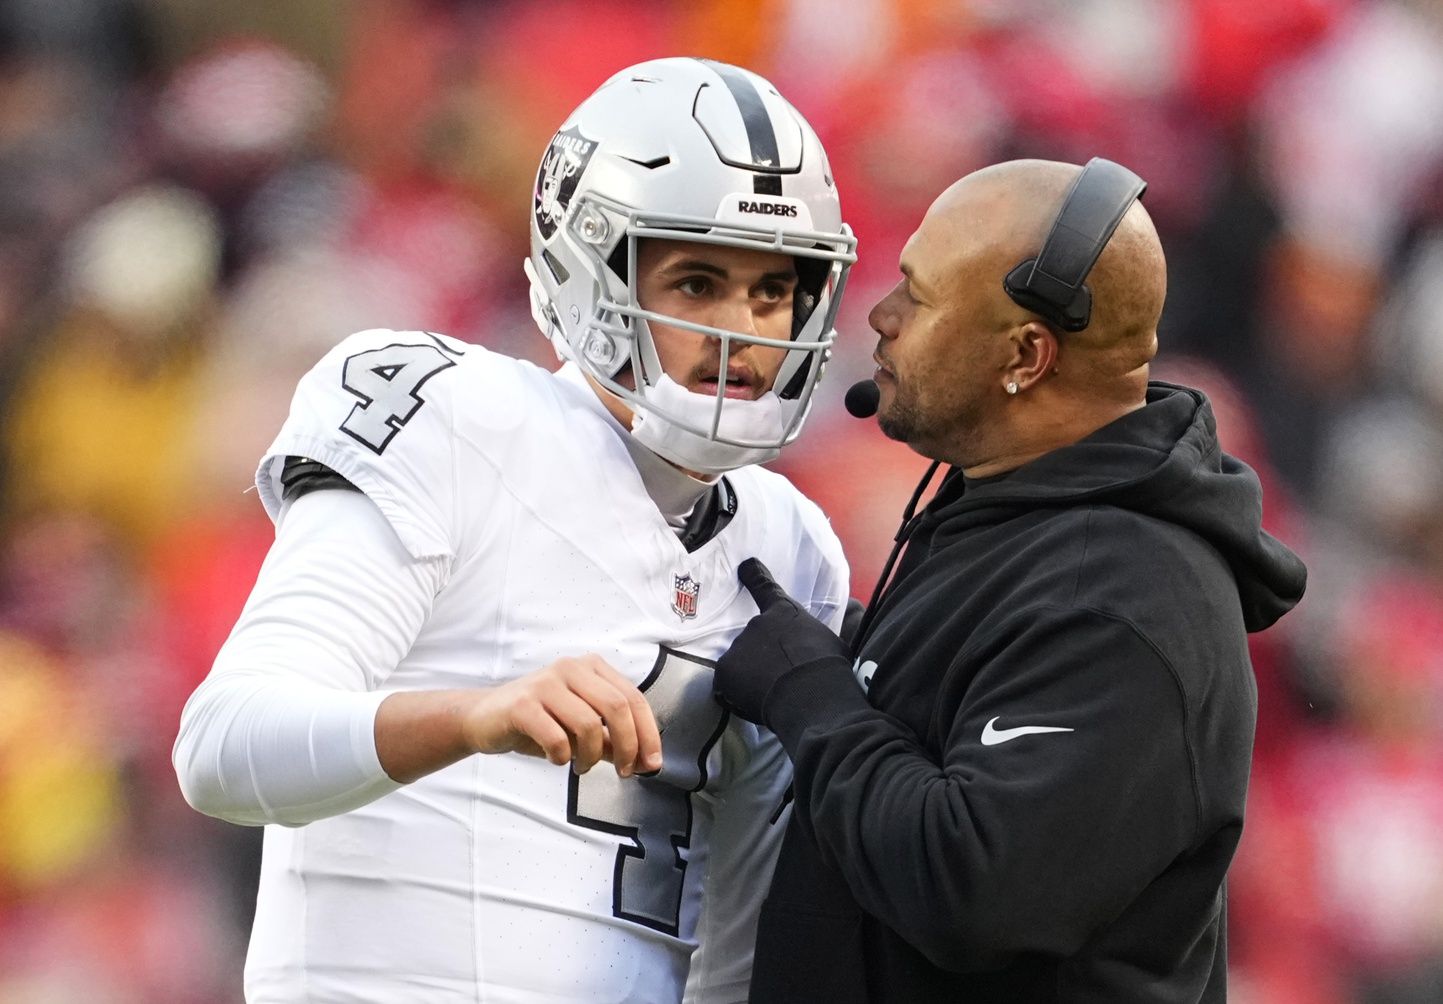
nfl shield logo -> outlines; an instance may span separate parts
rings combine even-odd
[[[701,584],[688,574],[674,575],[674,597],[672,603],[672,610],[683,619],[693,618],[697,613],[698,599]]]

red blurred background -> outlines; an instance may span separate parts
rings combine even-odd
[[[1213,397],[1225,446],[1257,467],[1267,487],[1267,525],[1305,555],[1313,572],[1304,606],[1253,644],[1262,702],[1249,822],[1230,886],[1232,996],[1244,1004],[1443,1001],[1443,2],[1432,0],[659,0],[325,0],[197,6],[177,0],[15,0],[0,6],[0,819],[0,1002],[239,1002],[259,833],[202,818],[182,804],[168,761],[180,710],[237,615],[271,535],[249,483],[254,463],[283,418],[295,380],[331,343],[361,327],[430,328],[551,365],[552,352],[530,323],[523,274],[529,192],[540,153],[564,114],[613,71],[643,58],[684,53],[740,62],[772,78],[823,135],[861,252],[843,311],[841,342],[806,435],[776,464],[825,507],[847,547],[857,596],[868,596],[923,460],[840,411],[841,391],[871,370],[866,310],[895,279],[897,252],[933,197],[963,172],[1008,157],[1116,158],[1140,172],[1169,257],[1170,293],[1156,375],[1204,387]]]

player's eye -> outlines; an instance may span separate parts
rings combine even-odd
[[[788,300],[792,296],[793,288],[792,284],[779,281],[768,281],[758,286],[754,293],[757,298],[769,303],[778,303]]]
[[[677,282],[676,287],[679,291],[689,296],[698,297],[706,295],[711,289],[711,281],[708,277],[699,275],[686,277]]]

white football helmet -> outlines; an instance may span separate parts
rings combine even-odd
[[[838,197],[824,150],[809,124],[763,77],[731,65],[691,58],[667,58],[639,64],[615,74],[573,112],[550,142],[536,177],[531,226],[531,253],[524,266],[530,282],[533,315],[558,352],[627,404],[636,415],[632,433],[655,452],[687,469],[712,474],[771,459],[798,435],[836,335],[834,323],[857,243],[841,215]],[[637,302],[637,239],[650,237],[759,249],[793,255],[798,273],[792,336],[786,341],[733,332],[647,311]],[[649,319],[718,339],[723,373],[733,344],[746,343],[789,350],[771,392],[756,401],[697,394],[683,390],[663,374],[648,326]],[[629,366],[634,389],[616,380]]]

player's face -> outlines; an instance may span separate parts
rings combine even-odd
[[[797,275],[792,257],[773,252],[650,238],[638,243],[638,303],[646,310],[737,333],[785,341],[791,337]],[[726,382],[725,396],[754,400],[772,388],[787,350],[732,341],[724,373],[721,367],[721,340],[696,332],[650,320],[649,326],[662,369],[675,382],[689,391],[715,397],[720,380]]]

